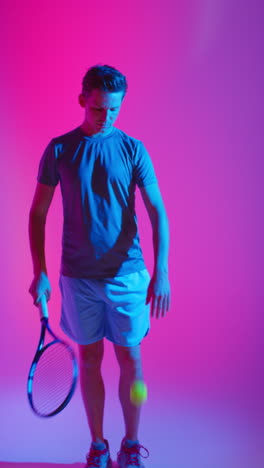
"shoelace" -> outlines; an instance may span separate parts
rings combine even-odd
[[[149,454],[149,451],[143,446],[139,444],[136,444],[131,447],[127,447],[126,445],[123,445],[121,449],[118,453],[119,456],[121,453],[125,453],[127,455],[127,459],[126,462],[128,465],[132,465],[140,467],[140,463],[138,455],[139,456],[143,458],[148,458]],[[142,455],[141,449],[145,450],[146,455]]]
[[[100,450],[92,448],[91,447],[89,453],[87,456],[87,464],[86,466],[87,468],[92,467],[96,467],[100,468],[100,461],[101,456],[106,454],[107,452],[107,448]]]

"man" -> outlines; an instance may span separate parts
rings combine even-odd
[[[143,467],[141,460],[142,451],[138,439],[140,408],[130,401],[130,389],[133,382],[143,378],[140,344],[149,329],[150,303],[152,317],[164,317],[170,305],[170,289],[168,277],[168,248],[169,242],[168,221],[151,160],[143,144],[138,140],[129,136],[114,126],[123,102],[127,89],[126,77],[113,67],[105,65],[90,68],[84,77],[79,102],[84,109],[84,120],[81,126],[62,136],[52,139],[41,158],[38,175],[38,181],[30,213],[29,226],[30,243],[34,273],[30,291],[36,305],[44,293],[50,299],[51,288],[47,273],[45,254],[45,226],[46,218],[57,184],[61,187],[64,221],[60,284],[62,299],[61,328],[79,346],[80,376],[81,389],[92,440],[90,450],[87,456],[87,468],[109,468],[111,464],[108,443],[103,434],[103,417],[105,392],[101,372],[105,338],[112,340],[120,371],[119,394],[125,422],[125,435],[118,453],[118,463],[121,468]],[[140,190],[153,228],[154,269],[151,281],[145,266],[139,241],[135,211],[135,192],[136,184]]]

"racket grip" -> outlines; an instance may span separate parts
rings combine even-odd
[[[40,316],[41,319],[44,318],[48,319],[48,309],[46,296],[47,295],[43,294],[40,299],[39,303],[38,304]]]

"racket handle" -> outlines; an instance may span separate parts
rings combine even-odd
[[[47,295],[43,294],[40,299],[39,303],[38,304],[40,316],[41,319],[44,318],[48,319],[48,309],[46,296]]]

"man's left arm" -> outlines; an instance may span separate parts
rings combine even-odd
[[[151,222],[153,236],[154,258],[154,269],[148,291],[147,302],[151,302],[151,316],[157,318],[164,317],[170,306],[170,287],[168,275],[169,234],[169,225],[167,215],[159,188],[157,183],[141,187],[140,188],[141,194]]]

